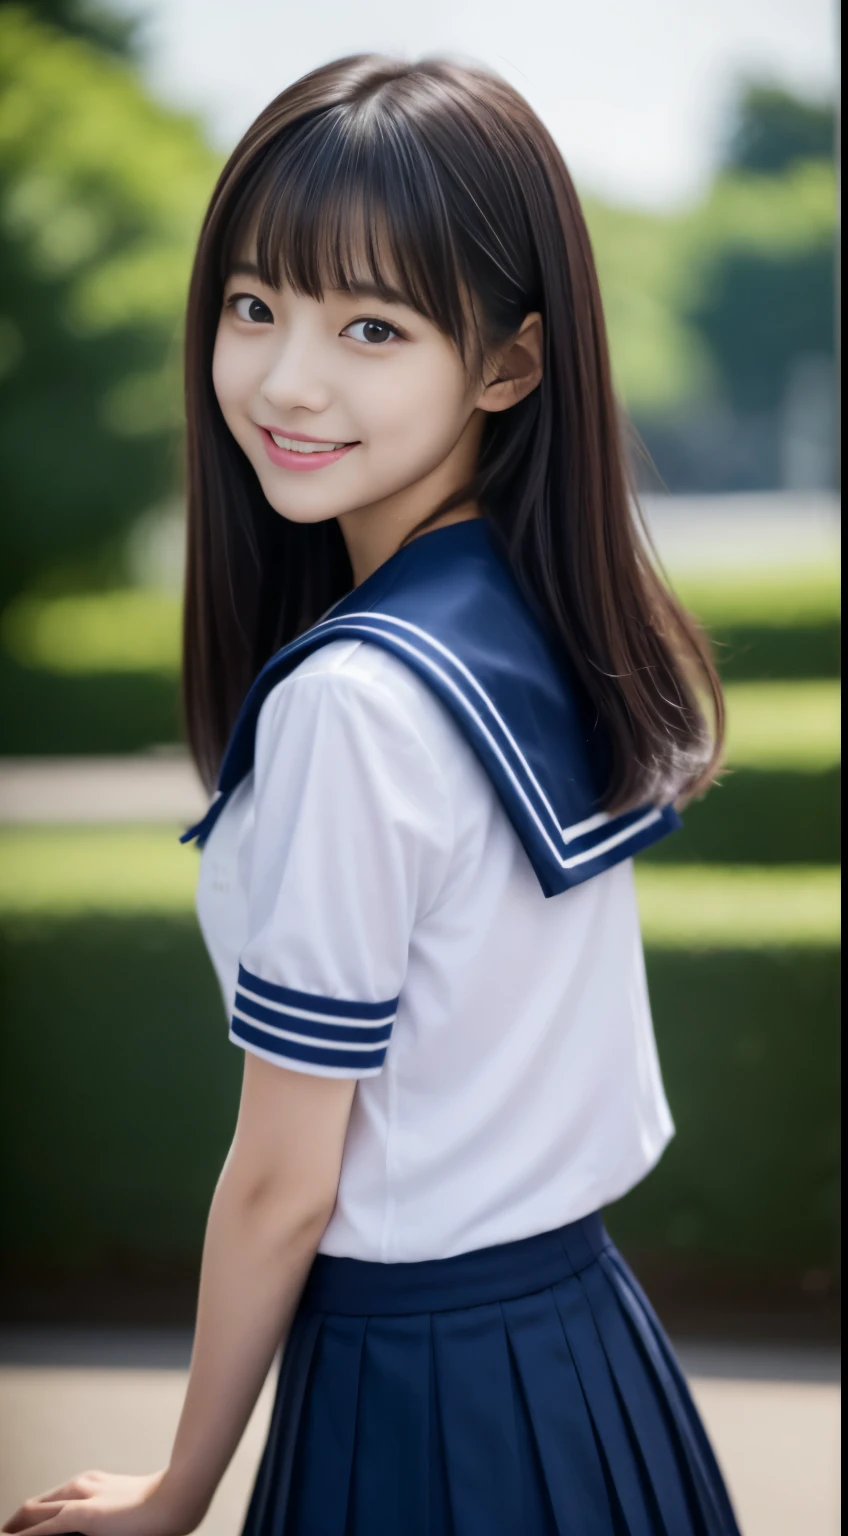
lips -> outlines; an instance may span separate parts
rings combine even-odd
[[[282,434],[265,427],[259,427],[266,453],[273,463],[280,467],[297,471],[316,470],[337,462],[357,446],[356,442],[342,443],[313,439],[297,433]]]

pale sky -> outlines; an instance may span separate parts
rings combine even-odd
[[[130,0],[111,0],[113,7],[145,16],[146,78],[156,95],[203,118],[212,141],[227,150],[271,97],[312,67],[348,53],[375,50],[406,56],[440,52],[481,60],[499,71],[526,96],[550,128],[580,186],[619,201],[661,207],[694,201],[709,179],[737,80],[746,76],[773,79],[814,97],[835,91],[838,44],[834,0],[535,0],[358,0]]]

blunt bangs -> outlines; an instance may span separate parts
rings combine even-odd
[[[262,282],[277,289],[285,285],[316,300],[329,290],[352,291],[363,285],[372,286],[386,302],[404,302],[451,338],[468,366],[469,349],[479,367],[483,342],[469,265],[456,237],[437,172],[427,152],[407,120],[396,118],[375,100],[341,105],[293,124],[262,153],[237,202],[221,250],[223,283],[238,252],[250,243]]]

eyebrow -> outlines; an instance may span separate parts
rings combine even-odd
[[[391,287],[381,288],[374,284],[365,282],[354,282],[339,290],[355,298],[370,299],[385,303],[391,303],[408,308],[412,307],[408,297],[399,290]],[[230,263],[229,276],[242,275],[261,278],[257,263],[245,260],[240,260]]]

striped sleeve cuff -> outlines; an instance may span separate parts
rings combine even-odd
[[[229,1038],[236,1044],[272,1061],[312,1074],[340,1077],[362,1077],[376,1075],[383,1065],[399,999],[370,1003],[341,1000],[293,990],[263,980],[240,965]]]

